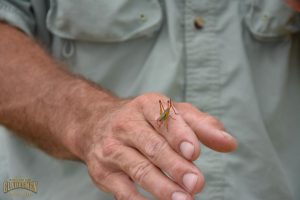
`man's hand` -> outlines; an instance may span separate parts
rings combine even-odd
[[[136,190],[134,183],[137,183],[157,197],[159,199],[192,199],[193,195],[201,190],[204,184],[204,178],[201,172],[191,161],[197,159],[200,153],[199,140],[212,149],[223,152],[231,151],[236,148],[236,141],[228,133],[224,132],[224,127],[220,121],[210,115],[201,112],[190,104],[186,103],[176,103],[175,106],[179,114],[172,117],[176,119],[170,119],[168,129],[164,126],[160,126],[157,122],[159,115],[159,100],[167,101],[168,98],[159,94],[153,93],[140,96],[132,100],[120,101],[104,115],[96,113],[87,124],[93,124],[88,129],[82,124],[84,132],[79,128],[77,132],[74,132],[75,144],[72,149],[82,158],[87,165],[91,176],[98,187],[115,195],[117,199],[144,199]],[[77,149],[84,150],[79,153]]]
[[[200,155],[199,141],[212,149],[223,152],[231,151],[236,148],[236,141],[224,131],[223,124],[210,115],[201,112],[191,105],[186,103],[173,103],[179,114],[172,116],[176,119],[170,119],[168,130],[164,125],[160,126],[157,122],[159,115],[159,100],[165,103],[168,98],[159,94],[146,94],[131,100],[122,100],[81,78],[73,75],[60,69],[55,61],[33,41],[17,30],[0,22],[0,123],[13,131],[19,136],[37,146],[51,155],[65,159],[76,159],[85,162],[88,167],[90,175],[99,188],[112,193],[119,199],[145,199],[136,191],[134,183],[137,183],[153,194],[159,199],[192,199],[193,194],[200,191],[204,183],[203,175],[192,162]]]

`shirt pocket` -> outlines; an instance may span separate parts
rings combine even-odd
[[[116,1],[108,0],[51,0],[50,9],[47,15],[47,27],[52,33],[60,37],[68,39],[73,39],[91,42],[120,42],[141,37],[150,37],[160,28],[162,21],[162,10],[158,0],[120,0]]]
[[[276,41],[281,40],[287,37],[294,32],[298,32],[300,28],[299,23],[299,16],[292,9],[288,7],[284,0],[245,0],[243,6],[245,12],[244,21],[246,26],[251,33],[257,40],[262,41]]]

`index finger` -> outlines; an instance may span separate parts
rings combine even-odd
[[[175,105],[179,111],[186,122],[194,131],[201,142],[211,149],[221,152],[229,152],[234,151],[237,147],[237,143],[236,139],[226,132],[223,123],[213,116],[206,113],[202,112],[192,105],[188,103],[179,103]]]

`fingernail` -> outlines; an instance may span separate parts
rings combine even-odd
[[[185,142],[185,141],[181,143],[180,146],[180,150],[184,157],[188,159],[191,159],[193,155],[194,151],[194,145],[188,142]]]
[[[184,175],[183,178],[183,183],[185,186],[189,191],[190,192],[194,190],[192,189],[194,189],[198,179],[198,176],[196,174],[192,173],[188,173]]]
[[[186,194],[185,194],[181,192],[174,192],[172,195],[172,200],[186,200],[187,198]]]
[[[233,137],[228,133],[224,131],[220,131],[221,135],[226,139],[231,140],[233,140]]]

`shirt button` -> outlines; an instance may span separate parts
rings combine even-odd
[[[199,30],[203,28],[205,23],[204,19],[201,17],[196,17],[194,21],[194,24],[195,28]]]

